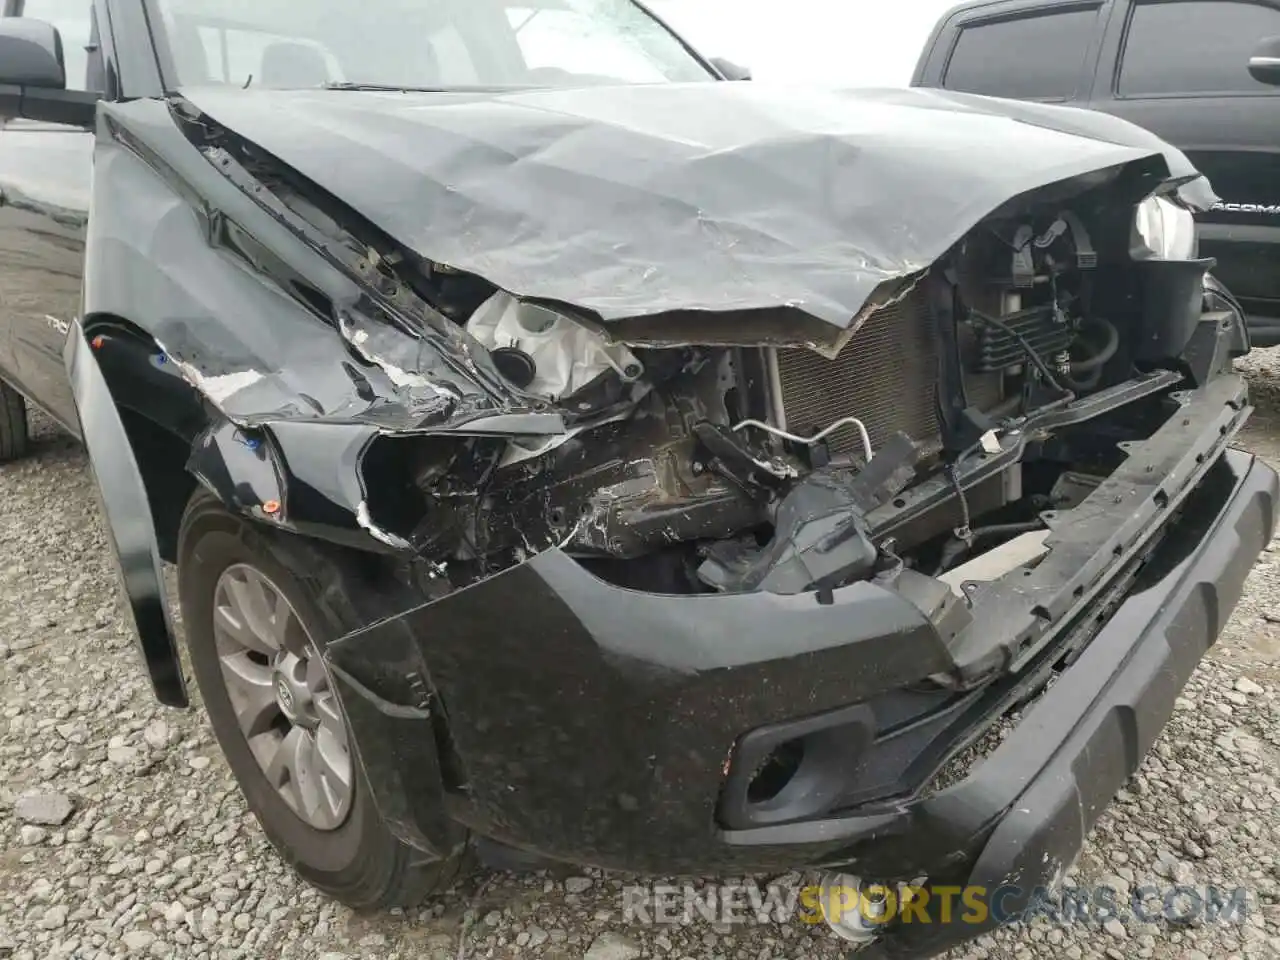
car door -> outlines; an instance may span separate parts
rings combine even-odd
[[[1070,103],[1087,99],[1112,0],[990,0],[954,8],[939,21],[920,56],[912,82],[914,86],[941,87],[962,92],[1050,103]]]
[[[1156,133],[1184,151],[1211,182],[1224,204],[1199,216],[1201,255],[1217,258],[1214,274],[1243,302],[1255,345],[1280,344],[1280,87],[1264,85],[1250,77],[1247,66],[1251,54],[1262,38],[1280,36],[1280,0],[1139,0],[1111,19],[1090,106],[1121,116]]]
[[[17,118],[8,120],[0,131],[0,318],[5,327],[0,334],[8,343],[6,373],[20,390],[74,434],[78,432],[78,420],[61,353],[72,321],[79,315],[86,231],[92,175],[93,135],[82,128]],[[95,22],[91,0],[9,0],[4,15],[33,17],[54,24],[62,35],[68,89],[88,89],[96,47]]]

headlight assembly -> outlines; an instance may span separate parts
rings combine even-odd
[[[1187,209],[1163,197],[1149,197],[1137,207],[1135,227],[1146,246],[1159,258],[1167,260],[1188,260],[1196,256],[1197,250],[1196,225],[1192,213]]]

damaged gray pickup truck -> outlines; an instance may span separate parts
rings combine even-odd
[[[798,93],[732,81],[630,0],[312,0],[305,9],[276,0],[11,0],[0,23],[0,293],[0,452],[22,454],[25,401],[40,406],[85,442],[153,688],[165,704],[188,703],[161,568],[173,562],[192,671],[228,762],[270,840],[308,881],[357,908],[406,903],[450,883],[474,851],[648,873],[751,873],[808,867],[874,884],[973,885],[1004,894],[985,923],[845,923],[844,934],[880,956],[923,957],[978,934],[1060,879],[1110,798],[1143,759],[1197,661],[1218,636],[1273,528],[1277,476],[1230,444],[1251,410],[1232,361],[1249,348],[1239,308],[1198,257],[1190,212],[1215,198],[1185,157],[1136,127],[1104,115],[927,90]]]

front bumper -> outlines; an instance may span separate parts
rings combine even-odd
[[[736,746],[747,731],[837,714],[955,667],[951,652],[921,612],[897,594],[864,582],[836,591],[827,605],[805,595],[665,597],[613,588],[554,549],[453,595],[340,640],[328,651],[379,807],[406,841],[437,854],[458,842],[460,825],[487,837],[556,859],[653,874],[746,873],[803,866],[847,866],[847,872],[874,879],[930,878],[930,883],[1029,888],[1054,880],[1123,781],[1135,770],[1172,709],[1174,698],[1238,601],[1247,572],[1273,531],[1278,478],[1245,453],[1228,450],[1189,483],[1178,522],[1167,522],[1106,621],[1000,747],[956,785],[927,794],[921,775],[900,803],[857,804],[780,823],[725,830],[716,810]],[[985,930],[984,925],[902,924],[877,946],[887,956],[925,956]],[[1028,677],[1060,657],[1051,645],[1017,674]],[[1028,680],[1005,685],[1004,701],[1035,692]]]
[[[929,798],[889,828],[907,840],[918,830],[935,846],[941,872],[930,877],[930,887],[957,885],[981,891],[984,899],[1000,892],[1000,903],[987,902],[984,923],[967,922],[958,909],[942,924],[938,910],[929,911],[930,923],[898,924],[863,957],[924,958],[979,935],[1021,910],[1036,889],[1054,889],[1113,796],[1136,770],[1173,710],[1174,701],[1206,651],[1216,640],[1239,599],[1249,570],[1274,531],[1280,484],[1275,471],[1246,453],[1228,450],[1199,493],[1217,502],[1218,510],[1192,517],[1186,539],[1201,535],[1192,548],[1156,555],[1155,569],[1129,597],[1069,670],[1029,709],[1005,741],[966,780]],[[783,830],[731,838],[736,843],[788,843],[800,838]],[[825,835],[864,836],[868,824],[848,821],[825,824]]]

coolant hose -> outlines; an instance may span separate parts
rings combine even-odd
[[[1093,318],[1087,326],[1099,326],[1105,329],[1107,339],[1101,349],[1094,355],[1085,359],[1071,362],[1070,371],[1073,378],[1077,377],[1082,374],[1087,374],[1102,367],[1114,357],[1119,347],[1120,338],[1115,326],[1105,319],[1099,318]]]

